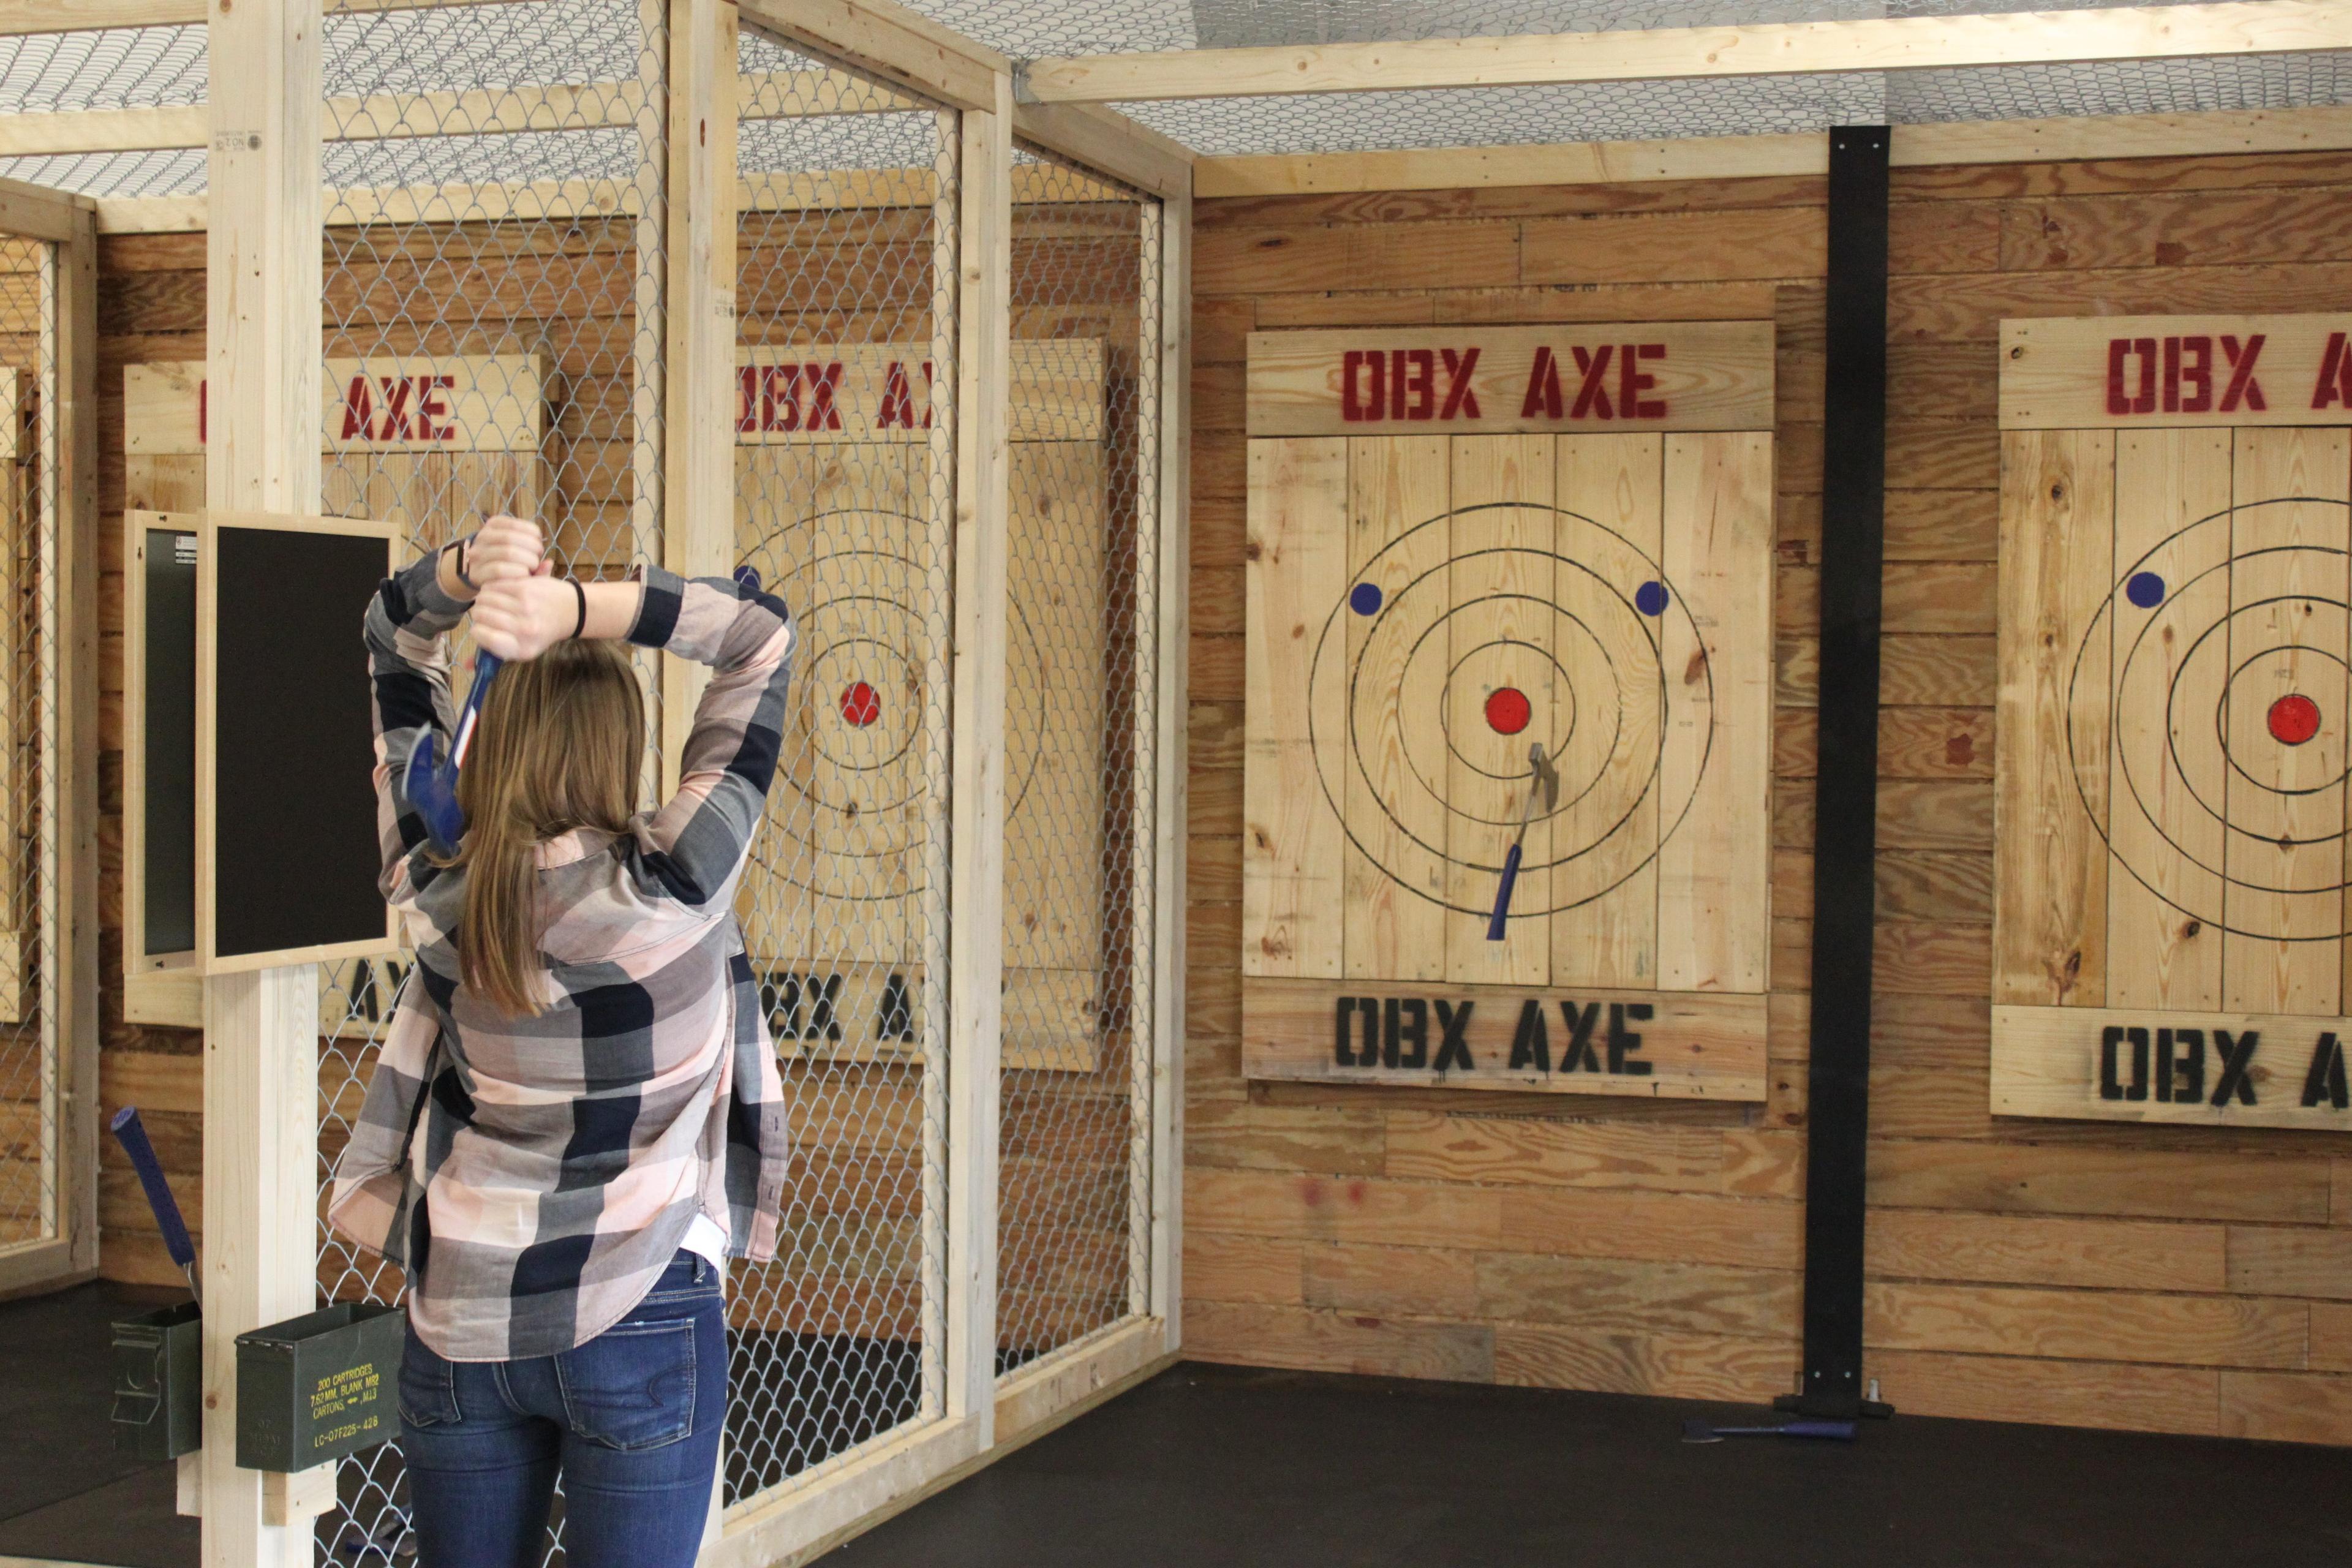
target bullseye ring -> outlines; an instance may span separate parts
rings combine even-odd
[[[1527,728],[1532,714],[1532,704],[1524,693],[1513,687],[1503,687],[1493,691],[1485,701],[1485,714],[1489,726],[1498,733],[1507,735],[1518,734]]]
[[[2273,703],[2266,716],[2268,729],[2273,737],[2285,745],[2299,746],[2312,740],[2320,728],[2320,714],[2317,706],[2309,698],[2297,693],[2282,697]]]

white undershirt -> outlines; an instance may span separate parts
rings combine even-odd
[[[725,1231],[706,1214],[697,1213],[680,1244],[682,1249],[695,1253],[723,1271],[725,1268],[729,1238]]]

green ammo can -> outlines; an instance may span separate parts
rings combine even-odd
[[[396,1390],[405,1329],[401,1309],[376,1304],[340,1303],[237,1336],[236,1464],[243,1468],[291,1474],[382,1443],[396,1435]]]
[[[186,1301],[111,1324],[116,1376],[110,1414],[119,1449],[146,1460],[165,1461],[196,1450],[202,1441],[202,1321],[197,1303]]]

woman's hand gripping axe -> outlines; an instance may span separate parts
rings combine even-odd
[[[1557,806],[1559,786],[1559,774],[1540,742],[1531,743],[1528,753],[1532,770],[1519,828],[1507,857],[1486,935],[1488,942],[1505,941],[1511,899],[1521,863],[1524,839],[1536,811],[1538,795],[1547,815]]]

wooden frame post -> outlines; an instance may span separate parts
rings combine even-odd
[[[733,416],[737,264],[737,7],[732,0],[670,0],[668,47],[670,119],[666,262],[668,279],[662,549],[664,565],[686,576],[725,575],[731,570],[734,524]],[[664,656],[661,735],[665,790],[675,786],[685,742],[708,671],[700,665]]]
[[[55,987],[61,1152],[59,1234],[67,1240],[68,1275],[92,1274],[100,1264],[97,1195],[99,1150],[98,908],[97,868],[99,674],[97,438],[99,419],[96,227],[94,207],[77,212],[73,237],[54,247],[57,466],[48,497],[58,563],[58,751],[64,777],[55,782],[59,810],[55,846],[58,909],[50,941],[62,984]]]
[[[207,49],[215,81],[238,84],[215,100],[208,170],[208,378],[215,388],[205,498],[210,510],[315,513],[320,495],[321,318],[321,16],[315,0],[249,0],[210,9]],[[299,964],[219,976],[206,982],[204,1194],[204,1442],[199,1459],[205,1568],[279,1568],[313,1562],[310,1524],[287,1500],[299,1495],[317,1504],[319,1487],[265,1489],[263,1474],[236,1466],[236,1335],[311,1309],[315,1300],[318,999],[314,965]]]
[[[1002,1009],[1005,716],[1010,454],[1004,390],[1009,379],[1013,100],[1010,73],[997,74],[994,110],[962,115],[961,182],[962,205],[956,417],[959,430],[956,517],[952,860],[949,1140],[948,1416],[974,1418],[983,1447],[992,1437],[995,1384],[998,1127]]]
[[[1181,1344],[1181,1227],[1187,909],[1190,521],[1189,509],[1192,195],[1184,191],[1164,196],[1161,219],[1160,308],[1159,647],[1155,798],[1158,816],[1154,861],[1158,892],[1152,945],[1156,973],[1150,1028],[1156,1050],[1152,1091],[1150,1313],[1165,1323],[1163,1349],[1171,1353]]]

